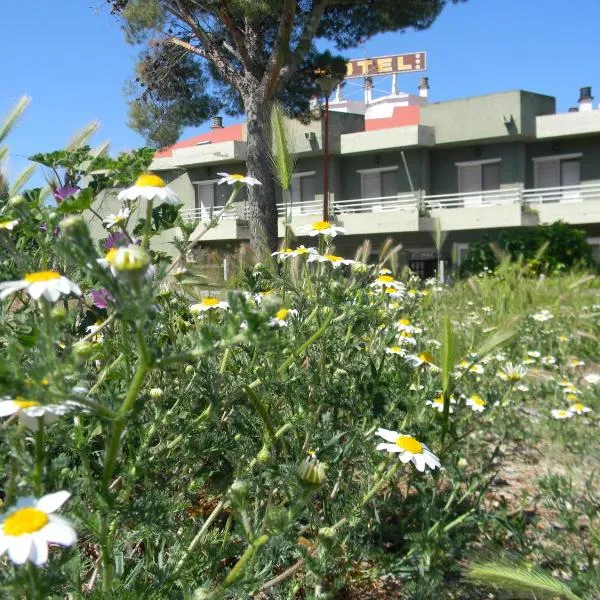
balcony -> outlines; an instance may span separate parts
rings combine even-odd
[[[436,219],[444,231],[472,230],[545,224],[560,220],[575,224],[600,223],[600,183],[551,188],[524,189],[520,186],[510,188],[458,194],[424,195],[417,192],[394,196],[340,200],[331,199],[331,211],[337,223],[346,229],[348,234],[367,235],[406,232],[434,231]],[[185,209],[180,212],[184,220],[206,222],[219,215],[219,224],[204,236],[205,240],[247,239],[247,207],[245,203],[238,203],[224,210],[217,207],[210,209]],[[322,201],[311,201],[286,205],[278,203],[279,233],[282,237],[286,213],[294,230],[318,219],[322,213]]]

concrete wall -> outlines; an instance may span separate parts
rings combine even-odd
[[[555,110],[555,98],[518,90],[510,92],[494,94],[430,104],[421,108],[421,124],[435,128],[435,144],[449,144],[470,141],[475,142],[503,138],[535,135],[535,119],[537,115],[552,114]]]

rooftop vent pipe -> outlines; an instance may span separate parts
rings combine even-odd
[[[428,97],[429,83],[429,78],[427,77],[422,77],[419,82],[419,87],[418,85],[419,93],[420,97],[426,98]]]
[[[213,116],[211,121],[211,129],[222,128],[223,128],[223,120],[221,116]]]
[[[589,111],[593,109],[592,102],[593,99],[592,94],[592,88],[588,86],[586,87],[580,87],[580,96],[578,101],[579,105],[579,111],[581,112],[585,111]]]

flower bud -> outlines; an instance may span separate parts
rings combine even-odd
[[[298,476],[303,482],[312,485],[320,485],[326,478],[326,465],[320,462],[314,452],[309,452],[309,455],[301,463],[298,468]]]
[[[149,392],[149,397],[154,400],[158,400],[162,398],[164,394],[163,390],[160,388],[151,388]]]
[[[51,317],[56,320],[60,320],[64,319],[67,315],[67,310],[63,307],[65,306],[59,306],[57,305],[52,308],[51,313]]]
[[[134,275],[141,275],[146,272],[150,264],[150,257],[144,249],[138,246],[132,245],[128,245],[130,246],[118,248],[111,258],[110,263],[114,270],[119,273]]]
[[[25,198],[21,195],[18,195],[11,197],[8,202],[10,207],[16,208],[21,207],[23,206],[25,202]]]
[[[185,368],[185,373],[189,375],[193,374],[194,372],[194,367],[191,365],[187,365]]]
[[[267,464],[269,461],[271,457],[271,453],[268,447],[264,445],[256,456],[256,459],[259,464]]]
[[[87,236],[88,233],[86,224],[82,217],[78,215],[73,215],[67,217],[60,221],[59,227],[66,236],[73,238],[77,238],[83,236]]]
[[[73,346],[73,353],[77,359],[83,360],[87,360],[91,357],[95,350],[94,346],[91,342],[85,341],[78,341]]]
[[[229,496],[233,505],[236,506],[244,506],[246,503],[248,495],[248,485],[246,481],[240,480],[235,480],[229,489]]]

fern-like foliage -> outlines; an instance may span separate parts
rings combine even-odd
[[[529,598],[531,594],[538,598],[564,598],[568,600],[584,600],[571,591],[566,584],[540,569],[531,569],[522,564],[513,565],[506,562],[473,563],[466,574],[467,578],[475,582],[492,585],[513,593],[516,598]]]
[[[273,142],[273,147],[269,155],[271,162],[274,176],[277,181],[283,190],[289,190],[291,186],[293,173],[295,169],[296,157],[291,151],[289,126],[286,120],[286,116],[284,111],[280,105],[274,104],[271,115],[271,130]]]

